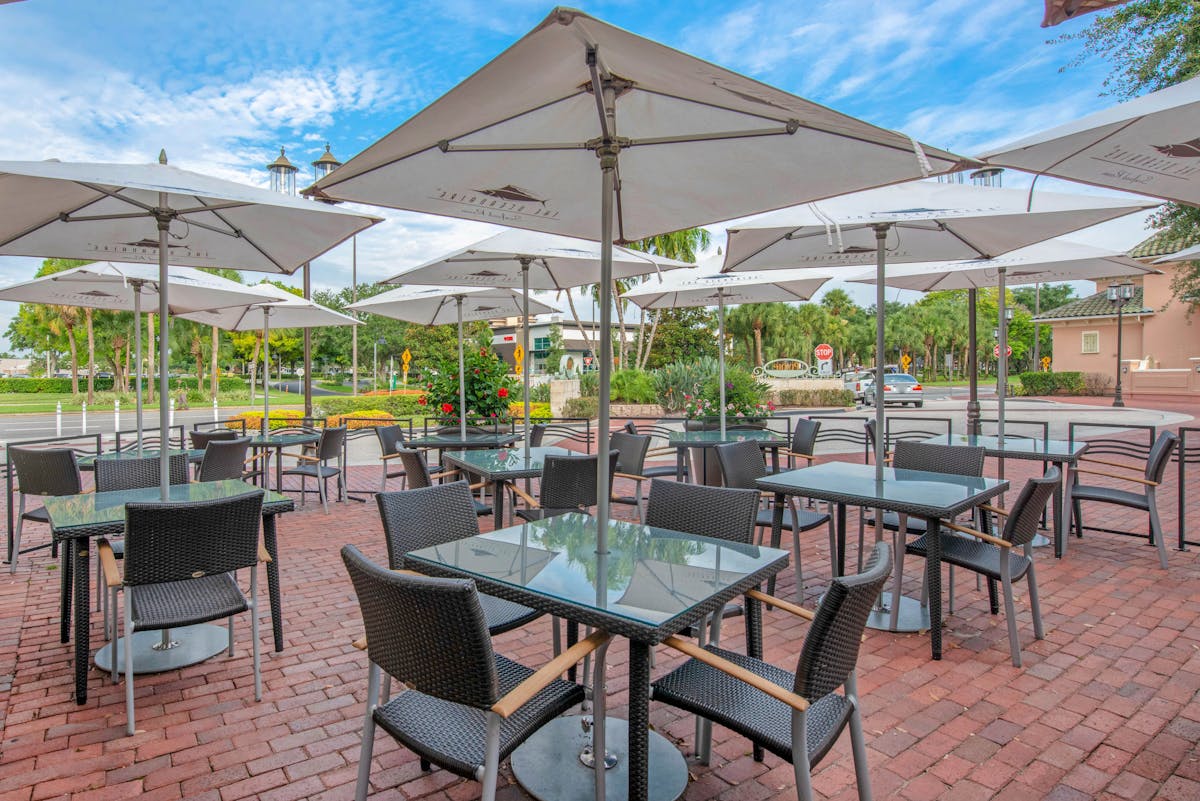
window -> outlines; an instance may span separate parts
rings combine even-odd
[[[1099,339],[1099,331],[1084,331],[1082,334],[1082,345],[1081,352],[1084,354],[1097,354],[1100,352]]]

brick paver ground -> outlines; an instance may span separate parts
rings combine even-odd
[[[986,597],[969,578],[959,578],[957,612],[945,620],[945,659],[931,662],[927,635],[867,632],[859,667],[873,789],[878,799],[1173,799],[1200,799],[1200,566],[1196,551],[1170,551],[1170,570],[1163,572],[1145,540],[1089,533],[1059,562],[1046,548],[1037,553],[1046,640],[1034,642],[1024,587],[1016,598],[1025,667],[1010,666],[1004,617],[989,615]],[[386,559],[377,512],[369,502],[336,504],[327,517],[315,503],[280,520],[286,650],[270,651],[268,620],[263,627],[264,700],[253,702],[247,623],[240,620],[238,653],[170,673],[137,678],[138,735],[124,735],[123,689],[92,668],[87,705],[78,707],[71,698],[71,647],[57,641],[57,569],[47,552],[23,558],[15,577],[0,571],[0,800],[205,799],[220,801],[353,797],[366,673],[364,656],[350,645],[361,632],[358,610],[337,549],[350,541],[381,562]],[[745,741],[717,726],[711,767],[689,762],[688,800],[795,798],[791,767],[771,756],[756,764]],[[438,770],[423,774],[414,755],[379,735],[372,774],[373,790],[380,797],[450,800],[478,798],[479,786]],[[856,798],[848,738],[845,734],[814,775],[820,798]],[[777,611],[765,615],[766,658],[793,669],[806,626]],[[550,658],[549,623],[544,619],[496,639],[497,650],[534,666]],[[810,606],[831,572],[825,533],[815,531],[802,546]],[[663,706],[651,704],[651,724],[690,754],[692,720]],[[610,710],[620,716],[626,703],[627,648],[617,642],[609,652]],[[1097,506],[1088,521],[1146,531],[1145,516]],[[1163,522],[1173,543],[1176,521],[1174,474],[1164,487]],[[1006,471],[1017,486],[1033,466],[1010,460]],[[680,658],[660,648],[655,673],[667,672]],[[908,558],[908,590],[919,592],[920,564]],[[726,625],[726,644],[741,646],[741,622]],[[372,486],[377,472],[355,467],[354,484]],[[523,797],[505,769],[502,798]],[[795,584],[789,568],[778,591],[789,598]],[[44,536],[44,527],[30,525],[27,543]],[[93,614],[93,642],[100,639],[99,617]]]

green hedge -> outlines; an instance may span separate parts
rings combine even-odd
[[[1016,376],[1021,385],[1021,394],[1035,396],[1047,396],[1056,394],[1075,395],[1084,395],[1086,389],[1084,375],[1080,372],[1024,372]]]
[[[816,407],[846,407],[854,405],[854,395],[851,391],[843,389],[823,389],[815,390],[787,389],[778,391],[779,406],[811,408]]]
[[[314,408],[317,413],[324,416],[347,414],[354,412],[378,410],[385,411],[397,418],[419,416],[425,416],[429,407],[418,404],[416,395],[393,395],[389,396],[331,397],[325,396],[314,398]]]
[[[0,393],[67,393],[71,391],[71,378],[0,378]],[[218,381],[219,391],[225,392],[243,390],[247,388],[247,380],[236,376],[221,376]],[[197,390],[196,376],[183,376],[170,379],[170,388]],[[94,382],[95,391],[112,391],[114,383],[113,379],[108,377],[95,377]],[[78,384],[81,390],[87,387],[87,377],[80,375]],[[210,385],[206,377],[202,388],[206,391]],[[143,379],[143,387],[147,386],[146,379]],[[130,381],[131,389],[134,382],[131,376]]]
[[[591,397],[582,396],[567,400],[564,406],[564,417],[571,418],[584,418],[589,419],[597,417],[598,413],[598,397]]]

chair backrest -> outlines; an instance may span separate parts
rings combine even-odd
[[[547,456],[544,463],[539,502],[542,509],[582,509],[595,505],[597,501],[596,488],[598,454],[562,455]],[[611,477],[616,468],[619,452],[610,449],[608,466],[611,486]]]
[[[630,420],[625,423],[622,428],[623,431],[629,434],[638,434],[638,427],[634,421]]]
[[[376,426],[375,430],[380,443],[381,451],[382,455],[391,455],[400,451],[404,446],[404,437],[402,425],[388,425],[386,426]]]
[[[417,450],[409,449],[400,449],[398,453],[406,475],[407,486],[411,489],[417,489],[432,486],[432,480],[428,465],[422,452]]]
[[[835,578],[823,597],[810,626],[800,656],[795,677],[794,692],[812,702],[817,701],[843,685],[855,667],[866,621],[891,570],[891,548],[885,540],[876,544],[863,572],[854,576]]]
[[[322,461],[336,459],[341,455],[347,432],[347,426],[342,426],[325,428],[321,431],[320,438],[317,444],[317,457]]]
[[[378,493],[376,497],[387,545],[389,565],[392,569],[404,569],[404,557],[408,552],[480,534],[478,520],[469,486],[464,480],[451,483],[398,491]]]
[[[340,551],[356,592],[366,632],[369,659],[387,673],[424,694],[476,708],[488,709],[499,699],[500,693],[491,641],[474,582],[467,579],[442,579],[390,571],[372,563],[355,546],[347,545]]]
[[[715,487],[652,478],[646,509],[646,525],[696,535],[750,544],[754,537],[760,496],[756,490],[739,488]]]
[[[610,448],[617,450],[618,456],[616,471],[628,475],[641,475],[650,442],[650,436],[632,434],[622,431],[611,433],[609,439]]]
[[[813,455],[815,448],[816,442],[821,426],[821,422],[802,418],[795,418],[790,447],[791,452],[807,455]]]
[[[876,421],[872,418],[865,421],[864,428],[869,461],[874,452],[876,446],[877,430]]]
[[[245,494],[219,500],[177,503],[130,503],[125,505],[126,521],[123,583],[128,586],[174,582],[230,572],[257,565],[263,492],[249,489]]]
[[[1023,487],[1016,501],[1012,506],[1001,536],[1016,546],[1022,546],[1032,541],[1040,526],[1042,514],[1060,484],[1060,470],[1056,467],[1050,467],[1042,477],[1029,479]]]
[[[20,492],[26,495],[49,496],[75,495],[82,492],[82,483],[75,452],[69,448],[54,448],[42,449],[13,446],[8,449],[8,456],[15,470]]]
[[[197,477],[197,481],[214,481],[230,479],[241,479],[245,471],[245,462],[250,440],[248,436],[229,440],[223,439],[212,440],[207,444]]]
[[[530,427],[529,436],[529,441],[530,447],[541,447],[547,428],[547,423],[535,423]]]
[[[1177,445],[1179,438],[1174,432],[1164,431],[1159,434],[1148,456],[1145,474],[1146,479],[1157,483],[1161,482],[1172,453]]]
[[[714,448],[721,471],[725,487],[748,489],[756,489],[756,479],[766,476],[768,472],[762,450],[756,441],[743,441],[718,445]]]
[[[894,468],[951,474],[975,477],[982,477],[986,453],[984,448],[920,443],[906,440],[897,440],[892,464]]]
[[[214,441],[224,441],[236,439],[243,435],[231,429],[210,429],[206,430],[192,430],[189,434],[192,449],[201,450],[206,449],[208,443]]]
[[[94,463],[94,473],[96,492],[116,491],[148,488],[158,486],[160,482],[160,457],[156,455],[137,458],[106,459],[98,458]],[[189,483],[188,466],[188,457],[186,453],[177,453],[169,455],[169,483],[173,485]]]

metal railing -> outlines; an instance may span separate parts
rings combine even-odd
[[[12,446],[22,447],[43,446],[69,447],[76,452],[77,456],[96,456],[102,452],[103,444],[101,432],[93,434],[79,434],[24,440],[6,443],[3,468],[6,492],[6,522],[7,542],[5,553],[11,560],[15,530],[14,505],[14,491],[19,489],[15,484],[15,471],[9,453]]]
[[[126,452],[138,448],[137,429],[114,432],[114,452]],[[165,429],[168,448],[174,447],[185,450],[185,425],[170,426]],[[143,428],[141,442],[143,448],[158,448],[162,443],[164,428]],[[122,443],[123,436],[126,441]]]
[[[1188,545],[1195,545],[1200,546],[1200,541],[1186,539],[1186,530],[1187,471],[1188,465],[1200,463],[1200,440],[1194,444],[1189,443],[1189,435],[1200,435],[1200,427],[1187,426],[1178,428],[1179,443],[1174,458],[1177,463],[1177,501],[1178,505],[1177,524],[1177,546],[1179,550],[1186,551]]]

